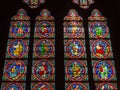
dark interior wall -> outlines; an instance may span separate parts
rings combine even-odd
[[[102,13],[108,20],[108,25],[110,29],[111,40],[113,49],[115,62],[117,73],[118,79],[118,83],[120,83],[120,74],[119,70],[120,66],[120,42],[120,32],[119,28],[120,12],[120,4],[118,1],[120,0],[95,0],[95,4],[91,5],[89,9],[85,10],[79,7],[79,6],[72,3],[71,0],[46,0],[46,3],[41,5],[40,6],[40,7],[36,9],[32,9],[28,7],[29,6],[21,1],[23,0],[9,0],[7,1],[3,0],[2,4],[1,2],[0,5],[0,32],[0,58],[0,81],[1,81],[3,70],[4,63],[6,50],[7,44],[8,34],[10,22],[11,17],[14,16],[19,9],[22,8],[26,10],[31,19],[31,32],[34,32],[34,29],[35,17],[39,15],[40,11],[45,8],[49,10],[50,11],[52,16],[54,16],[56,25],[56,87],[58,88],[57,90],[62,89],[60,90],[64,90],[64,56],[63,37],[63,19],[67,14],[70,9],[75,9],[79,14],[79,15],[83,17],[86,30],[87,30],[87,20],[88,16],[90,16],[92,10],[96,8],[97,9],[99,9]],[[28,72],[27,79],[27,86],[29,86],[30,82],[30,73],[32,72]],[[30,67],[31,65],[31,60],[32,62],[31,56],[33,55],[30,55],[29,60],[30,58],[29,65]],[[33,38],[33,33],[31,33],[31,44],[32,44]],[[94,83],[90,85],[92,86],[95,83],[91,81],[93,79],[91,78],[89,82],[92,83]],[[92,87],[91,88],[91,90],[95,90]],[[88,40],[90,39],[86,38],[87,41],[90,41]],[[32,45],[31,45],[30,46],[32,49]],[[89,75],[91,75],[92,76],[91,72]],[[30,54],[32,54],[31,51]],[[29,87],[26,88],[29,89]],[[119,87],[120,89],[120,86]]]

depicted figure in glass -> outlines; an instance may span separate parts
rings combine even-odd
[[[101,78],[107,79],[108,74],[108,70],[107,65],[106,67],[104,63],[101,65],[99,71],[100,69],[100,74]]]
[[[97,57],[98,58],[105,58],[110,57],[111,53],[111,48],[109,42],[108,42],[104,40],[94,40],[96,41],[92,42],[92,52],[93,56]]]
[[[36,51],[34,51],[36,56],[42,58],[46,58],[55,56],[54,55],[54,42],[51,40],[45,39],[41,39],[43,40],[40,40],[36,42],[35,41],[35,45],[34,50]]]
[[[8,52],[7,52],[10,57],[15,58],[20,58],[25,57],[26,53],[27,55],[28,48],[27,43],[29,42],[19,39],[18,41],[17,39],[12,41],[7,45],[9,45],[8,48]]]
[[[85,55],[85,52],[84,43],[79,40],[70,40],[64,43],[66,44],[65,47],[66,55],[69,57],[73,58],[77,58],[81,57]]]
[[[73,67],[72,65],[73,77],[79,77],[80,75],[80,66],[76,63],[78,62],[74,62],[74,63]]]
[[[67,75],[66,79],[74,81],[80,81],[85,79],[83,78],[87,78],[86,75],[86,67],[85,62],[82,62],[78,60],[73,60],[75,61],[71,61],[67,63],[66,68],[66,77]]]
[[[39,60],[41,61],[37,61],[34,66],[34,71],[33,69],[34,74],[33,72],[35,78],[40,81],[42,80],[46,81],[44,80],[48,80],[54,77],[54,66],[50,61],[46,60]]]
[[[5,69],[4,74],[4,78],[5,76],[8,80],[13,81],[18,81],[24,78],[24,76],[26,72],[26,66],[24,62],[20,61],[11,61],[7,63]]]
[[[71,44],[72,48],[71,51],[72,55],[76,55],[77,56],[79,54],[78,49],[80,49],[77,43],[75,42],[73,42],[72,46]]]
[[[99,37],[97,38],[102,37],[103,32],[102,27],[98,26],[99,27],[95,27],[96,38],[97,37]]]
[[[114,66],[110,65],[112,64],[106,61],[99,61],[95,63],[94,68],[94,72],[98,79],[103,80],[111,80],[114,76],[115,72],[114,71]]]

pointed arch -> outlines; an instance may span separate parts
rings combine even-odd
[[[52,17],[50,13],[47,9],[43,9],[40,13],[40,15],[36,17],[35,21],[34,36],[34,40],[33,57],[32,74],[32,82],[31,86],[32,90],[35,90],[37,88],[42,88],[51,90],[55,90],[55,24],[54,20],[55,20],[53,16]],[[41,83],[37,83],[38,80]]]
[[[6,56],[4,57],[6,57],[4,65],[4,68],[2,80],[3,82],[1,88],[3,90],[12,89],[16,89],[25,90],[25,84],[27,71],[27,67],[28,51],[30,31],[30,17],[29,17],[24,9],[19,9],[21,10],[18,10],[17,14],[11,18],[10,24],[9,35],[7,46]]]
[[[86,56],[85,38],[85,34],[83,24],[83,19],[82,17],[78,15],[77,11],[73,9],[72,9],[70,10],[69,11],[67,16],[65,16],[64,21],[64,25],[63,23],[64,29],[64,59],[65,75],[65,88],[66,90],[70,89],[74,89],[77,88],[87,90],[89,89],[89,85],[88,82],[86,83],[81,82],[84,81],[88,81],[87,63]]]
[[[103,88],[106,89],[115,89],[115,90],[117,89],[117,85],[116,83],[117,79],[116,76],[116,72],[114,63],[114,59],[113,55],[111,42],[110,37],[109,28],[107,24],[107,20],[106,17],[104,17],[98,9],[94,9],[91,14],[92,15],[88,17],[89,23],[88,21],[88,26],[90,42],[90,48],[92,61],[93,71],[93,77],[95,82],[96,88],[96,90],[99,90]],[[101,82],[101,83],[99,82],[100,80]],[[108,82],[105,82],[106,81]]]

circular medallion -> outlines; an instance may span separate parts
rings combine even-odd
[[[89,90],[81,83],[74,83],[70,84],[67,88],[67,90]]]
[[[45,3],[46,0],[24,0],[22,1],[28,4],[30,8],[34,9],[39,7],[39,5]]]
[[[86,75],[86,65],[82,62],[78,61],[80,60],[74,60],[76,61],[71,61],[67,63],[66,68],[66,74],[68,78],[74,81],[79,80],[79,81],[84,79]]]
[[[108,31],[109,33],[108,28],[105,23],[99,22],[95,23],[97,22],[93,23],[92,23],[90,27],[90,35],[95,38],[104,38],[108,36]]]
[[[37,61],[34,66],[34,76],[37,80],[41,81],[42,80],[48,80],[52,77],[54,76],[54,66],[50,61],[46,60],[40,60],[42,61]]]
[[[83,42],[82,42],[79,40],[68,40],[65,45],[65,47],[66,55],[71,58],[79,58],[85,55],[85,50]]]
[[[26,72],[26,67],[24,62],[22,61],[11,61],[9,62],[8,62],[5,68],[5,75],[7,78],[8,79],[11,81],[17,81],[24,77]]]
[[[37,43],[35,45],[35,49],[34,47],[35,53],[35,55],[39,57],[40,58],[47,58],[51,57],[54,53],[54,45],[52,41],[45,39],[44,39],[37,41]]]
[[[44,22],[41,22],[37,25],[35,29],[36,31],[36,35],[41,38],[53,37],[54,35],[54,26],[52,25],[53,24],[47,21],[42,21]]]
[[[110,54],[110,45],[107,41],[103,40],[95,40],[92,44],[92,54],[98,58],[107,58]]]
[[[51,85],[50,85],[47,83],[38,83],[38,84],[34,86],[32,90],[54,90]]]
[[[24,40],[18,39],[19,40],[14,40],[9,43],[8,48],[8,54],[13,58],[21,58],[25,56],[28,50],[27,44]]]
[[[103,80],[111,80],[114,76],[114,72],[115,74],[114,69],[114,68],[110,62],[104,61],[99,61],[95,63],[94,68],[94,72],[98,79]]]
[[[84,29],[80,23],[78,22],[72,22],[68,23],[68,24],[65,29],[65,31],[66,37],[71,38],[78,38],[82,37],[84,33]]]
[[[97,90],[117,90],[117,88],[111,83],[101,83],[97,88]]]
[[[22,86],[18,83],[11,83],[6,85],[5,85],[3,89],[4,90],[24,90]]]
[[[11,35],[15,38],[22,38],[27,37],[27,36],[29,32],[29,26],[27,22],[15,22],[14,26],[11,27],[10,31]]]

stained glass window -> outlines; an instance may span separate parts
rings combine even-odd
[[[65,61],[64,59],[65,73],[65,90],[80,89],[89,90],[88,77],[87,61],[86,58],[85,36],[83,24],[83,19],[82,17],[78,15],[77,11],[73,10],[75,9],[70,9],[72,10],[69,10],[68,14],[64,19],[64,25],[63,23],[64,27],[64,57]],[[83,81],[86,81],[86,83],[83,83]],[[79,82],[76,82],[77,81]]]
[[[40,6],[38,5],[45,3],[45,0],[23,0],[24,3],[28,4],[30,8],[36,8]]]
[[[55,90],[55,29],[54,18],[47,9],[43,9],[40,13],[40,15],[36,17],[36,19],[34,31],[34,42],[33,47],[34,45],[33,52],[33,57],[32,70],[32,74],[31,76],[32,80],[31,89],[34,90],[40,89],[43,90],[43,89],[46,90]],[[39,83],[37,82],[38,80],[39,82]]]
[[[96,90],[117,90],[117,86],[116,81],[117,81],[115,65],[114,60],[112,48],[110,37],[109,28],[107,24],[107,19],[103,16],[102,15],[99,10],[95,9],[94,9],[91,14],[91,16],[87,19],[89,20],[88,25],[89,32],[90,44],[90,48],[92,61],[93,73],[93,78],[95,82],[96,88]],[[105,82],[106,81],[108,82]]]
[[[10,28],[9,33],[9,37],[7,45],[6,55],[6,59],[5,59],[3,75],[2,80],[2,84],[1,89],[4,90],[9,90],[7,89],[15,90],[13,89],[18,90],[25,90],[26,86],[25,81],[26,83],[27,66],[28,52],[29,46],[28,48],[29,44],[30,30],[30,19],[25,10],[23,9],[19,9],[21,10],[18,10],[17,14],[11,18]]]
[[[94,3],[94,0],[72,0],[72,2],[78,5],[82,8],[85,9],[89,8],[89,4],[90,5]]]

